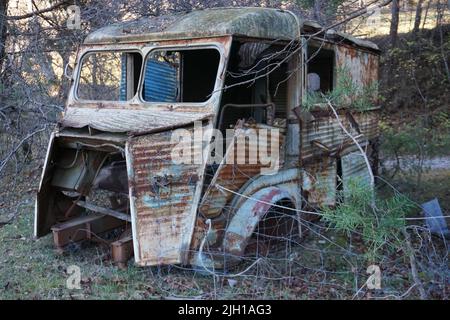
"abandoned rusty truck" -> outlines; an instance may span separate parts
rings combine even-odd
[[[221,269],[227,263],[236,264],[257,246],[269,248],[268,239],[301,239],[305,229],[301,221],[312,221],[316,209],[338,205],[340,190],[345,190],[353,177],[369,180],[367,158],[376,169],[379,108],[362,109],[341,107],[331,108],[324,102],[308,106],[305,102],[312,92],[322,97],[339,86],[339,70],[345,70],[358,87],[370,86],[378,80],[379,51],[376,45],[299,18],[289,11],[264,8],[218,8],[149,18],[107,26],[88,35],[80,49],[70,77],[72,82],[64,112],[50,140],[37,196],[35,215],[35,237],[41,237],[53,232],[55,247],[62,251],[74,243],[108,234],[114,261],[123,267],[132,256],[138,266],[178,264]]]

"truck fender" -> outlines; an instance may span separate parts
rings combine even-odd
[[[224,252],[236,256],[240,256],[243,254],[249,240],[259,222],[274,204],[283,199],[289,199],[295,205],[295,201],[287,191],[277,187],[268,187],[258,191],[245,201],[233,217],[224,234],[223,247]]]

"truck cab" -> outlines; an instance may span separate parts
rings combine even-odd
[[[35,237],[42,237],[52,232],[56,248],[62,251],[73,243],[116,231],[111,246],[113,260],[123,267],[131,256],[139,266],[177,264],[216,268],[239,261],[256,245],[270,246],[275,235],[293,242],[305,233],[301,221],[313,219],[316,208],[337,205],[337,192],[355,177],[370,181],[368,169],[355,145],[355,139],[372,161],[372,169],[376,168],[376,143],[378,135],[378,108],[363,110],[338,108],[335,115],[326,105],[305,106],[309,95],[319,96],[333,91],[339,84],[339,70],[344,70],[355,86],[365,88],[378,81],[379,50],[375,45],[301,19],[288,11],[264,8],[217,8],[149,18],[107,26],[90,34],[79,51],[64,112],[51,136],[37,196],[35,215]]]

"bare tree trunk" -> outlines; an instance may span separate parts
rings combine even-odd
[[[413,34],[417,34],[420,28],[421,19],[422,13],[423,0],[419,0],[417,3],[415,15],[414,26],[413,30]]]
[[[314,2],[313,11],[313,15],[315,20],[321,23],[323,23],[321,15],[321,4],[322,4],[321,0],[315,0]]]
[[[6,56],[6,49],[5,49],[7,33],[7,14],[8,0],[2,0],[4,1],[0,1],[0,75],[4,74],[3,73],[3,67]]]
[[[398,35],[399,17],[400,5],[399,6],[400,0],[393,0],[391,6],[391,16],[390,35],[391,45],[392,47],[396,47],[397,43]]]
[[[444,66],[445,71],[447,76],[447,79],[450,83],[450,68],[448,62],[447,56],[447,52],[444,48],[444,36],[442,28],[444,23],[443,18],[445,8],[445,4],[443,5],[442,6],[440,1],[438,1],[437,8],[437,15],[436,26],[439,30],[440,48],[442,58]]]
[[[429,0],[426,7],[425,12],[424,18],[422,24],[422,29],[424,29],[426,24],[426,19],[427,21],[428,14],[432,0]]]

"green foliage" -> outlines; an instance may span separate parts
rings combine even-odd
[[[368,185],[357,179],[350,179],[347,183],[345,190],[340,192],[339,198],[341,202],[337,208],[324,208],[323,213],[323,219],[340,232],[342,232],[348,236],[355,233],[359,234],[366,246],[365,257],[369,260],[373,261],[380,257],[383,249],[391,250],[401,248],[401,230],[404,226],[405,222],[404,217],[415,205],[405,196],[398,194],[386,199],[376,199],[374,208],[372,205],[372,192]]]
[[[327,16],[331,16],[335,15],[338,9],[345,1],[343,0],[326,0],[328,1],[323,1],[319,4],[322,4],[321,11],[322,12]],[[305,9],[311,10],[315,7],[317,0],[296,0],[297,4],[301,7]]]
[[[380,74],[381,92],[386,98],[385,109],[391,113],[405,108],[425,112],[433,111],[447,107],[450,94],[450,78],[445,63],[450,64],[448,53],[450,50],[450,25],[446,25],[430,30],[422,30],[417,36],[411,33],[403,35],[397,47],[391,48],[382,47],[388,42],[377,41],[386,53],[382,55],[382,60],[380,66]],[[438,36],[442,27],[443,37]]]
[[[426,117],[420,116],[410,123],[399,126],[389,124],[385,122],[380,122],[380,128],[383,136],[382,143],[382,148],[387,156],[417,155],[422,158],[431,157],[438,155],[448,155],[450,151],[450,116],[448,112],[444,111],[440,111],[431,116]]]
[[[330,92],[323,93],[319,92],[308,92],[303,106],[307,111],[318,107],[329,108],[325,105],[328,100],[338,109],[346,108],[361,111],[366,111],[374,108],[378,99],[378,82],[373,82],[366,86],[361,87],[353,81],[350,71],[345,66],[337,69],[336,87]]]

